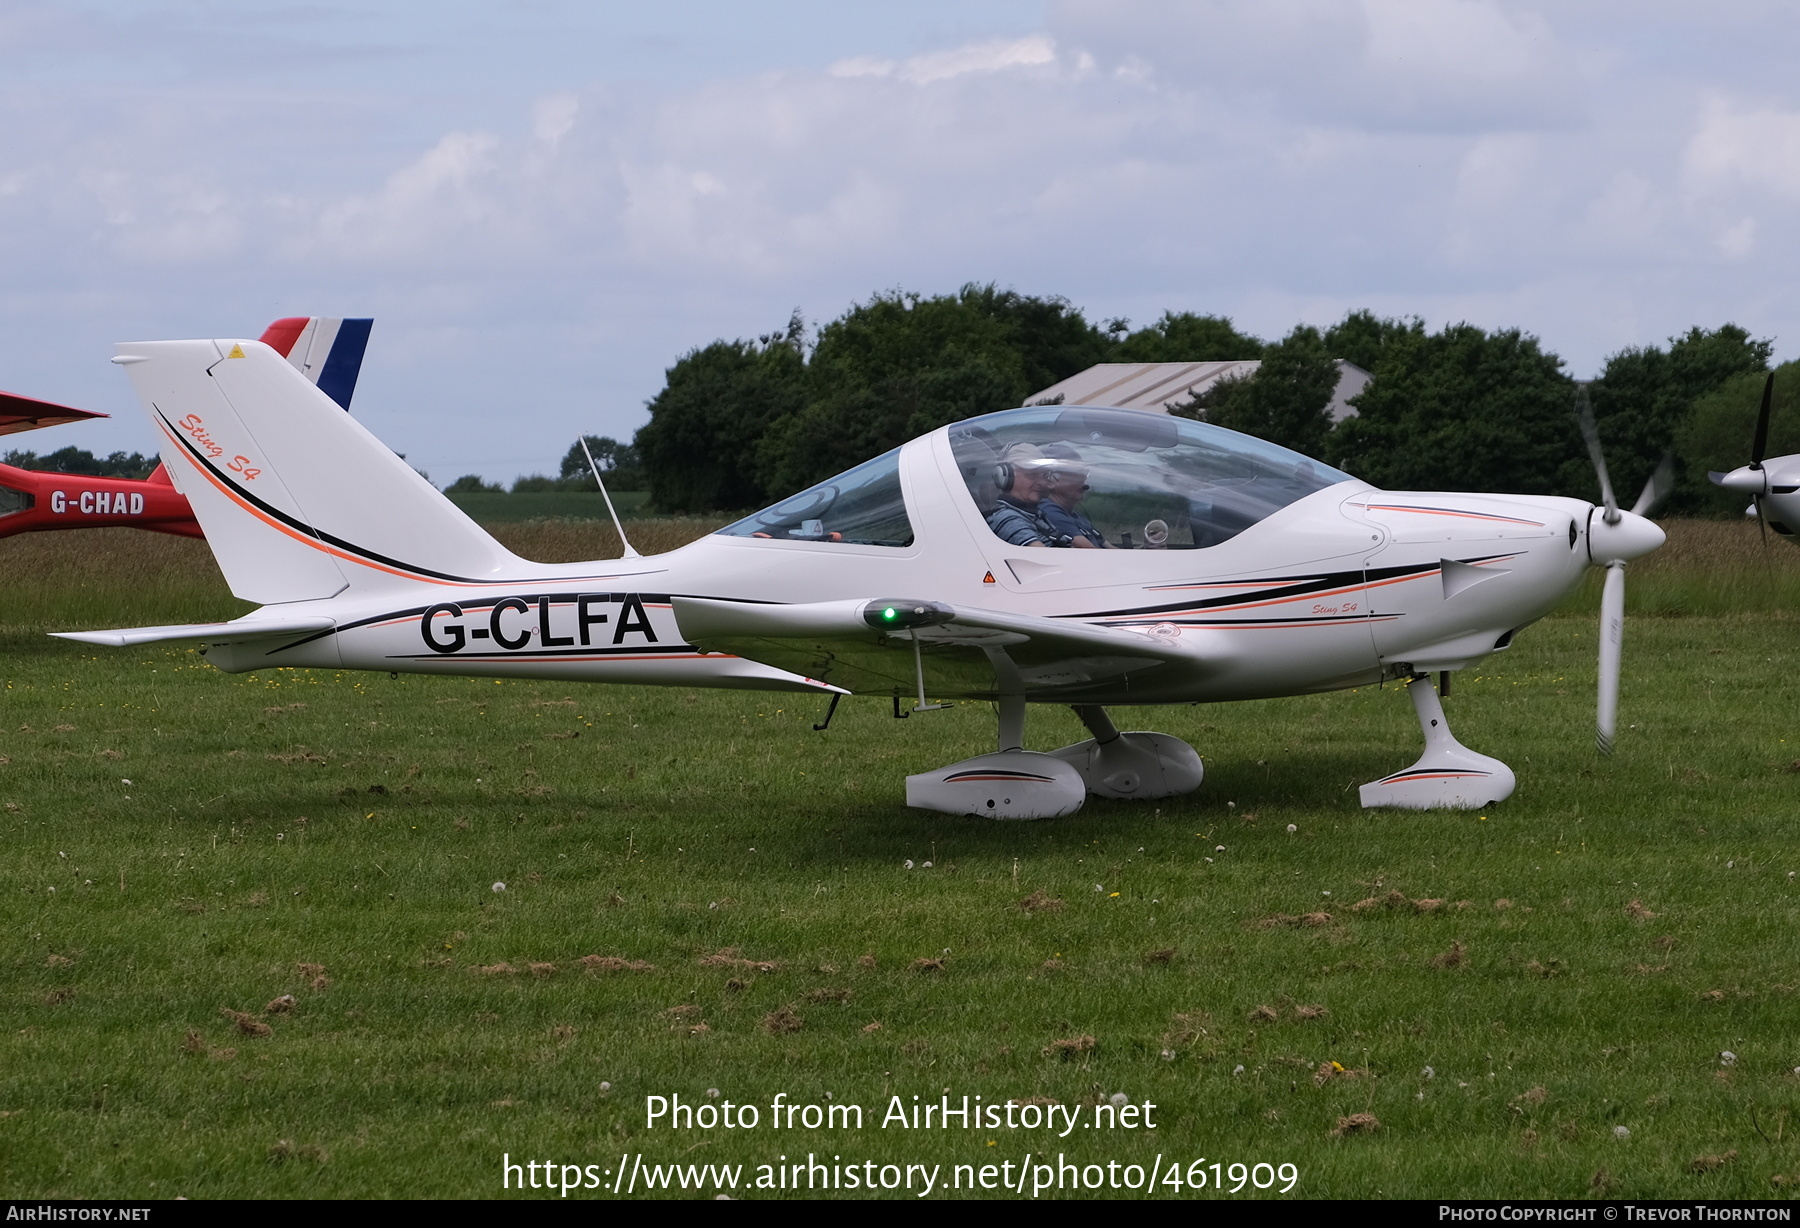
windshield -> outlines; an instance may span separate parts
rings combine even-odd
[[[1198,549],[1220,544],[1293,502],[1352,476],[1277,445],[1216,426],[1149,411],[1085,407],[1045,406],[1006,411],[950,426],[951,447],[968,489],[994,534],[1012,545],[1120,549]]]
[[[913,543],[913,531],[906,512],[899,476],[899,448],[825,481],[718,531],[722,535],[825,543],[905,547]]]

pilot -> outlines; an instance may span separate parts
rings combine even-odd
[[[1041,470],[1043,495],[1040,507],[1041,517],[1059,537],[1075,548],[1113,548],[1078,507],[1088,492],[1087,471],[1078,452],[1066,443],[1056,442],[1044,446],[1045,467]]]
[[[1008,544],[1031,547],[1069,544],[1066,539],[1059,540],[1059,536],[1043,518],[1041,507],[1046,461],[1043,452],[1035,445],[1020,442],[1009,447],[993,470],[997,501],[986,513],[986,520],[993,532]]]

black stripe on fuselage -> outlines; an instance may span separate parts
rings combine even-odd
[[[1152,605],[1055,616],[1068,619],[1099,620],[1185,611],[1197,611],[1300,598],[1312,594],[1333,589],[1361,587],[1374,583],[1404,578],[1421,578],[1441,570],[1441,561],[1427,564],[1413,564],[1310,575],[1247,583],[1263,583],[1265,587],[1223,596]],[[1471,566],[1511,556],[1507,555],[1490,555],[1457,560]],[[1205,581],[1209,584],[1224,584],[1230,581]]]
[[[522,586],[532,582],[528,580],[483,580],[434,570],[383,555],[344,539],[325,532],[283,511],[232,481],[179,432],[160,409],[156,407],[157,417],[168,427],[169,433],[187,452],[193,461],[204,468],[241,497],[272,518],[307,536],[363,559],[420,576],[453,583],[487,586],[497,585]]]

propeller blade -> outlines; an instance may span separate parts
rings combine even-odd
[[[1596,743],[1601,755],[1611,755],[1613,750],[1620,679],[1624,607],[1624,564],[1614,563],[1607,566],[1601,605],[1601,627],[1598,670],[1598,710]]]
[[[1635,515],[1646,515],[1672,491],[1674,484],[1673,452],[1665,452],[1656,469],[1646,483],[1631,510]]]
[[[1616,524],[1619,520],[1619,511],[1611,484],[1586,386],[1581,384],[1578,388],[1577,401],[1577,410],[1580,427],[1598,477],[1607,524]]]
[[[1772,394],[1774,373],[1770,372],[1766,378],[1754,438],[1750,464],[1752,468],[1760,468],[1765,454],[1772,404]]]

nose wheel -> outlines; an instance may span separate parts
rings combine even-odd
[[[1408,685],[1426,743],[1425,753],[1413,764],[1402,771],[1360,787],[1360,799],[1365,808],[1387,807],[1411,809],[1477,809],[1505,799],[1513,792],[1516,783],[1513,771],[1499,760],[1473,751],[1462,745],[1449,730],[1438,693],[1427,676],[1417,674]]]

